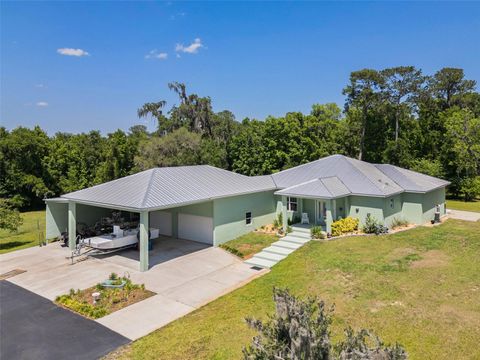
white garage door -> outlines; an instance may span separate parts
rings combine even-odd
[[[196,241],[209,244],[213,244],[213,219],[209,217],[198,216],[186,214],[178,214],[178,238]]]
[[[172,217],[171,213],[164,211],[155,211],[150,213],[150,227],[159,229],[159,233],[162,235],[171,236],[172,234]]]

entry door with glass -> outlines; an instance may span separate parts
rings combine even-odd
[[[317,212],[316,210],[317,216],[317,223],[321,225],[325,225],[327,211],[326,206],[326,202],[321,200],[318,200],[317,203]]]

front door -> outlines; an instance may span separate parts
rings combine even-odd
[[[326,215],[327,211],[326,206],[326,202],[321,200],[318,200],[317,203],[317,212],[316,210],[317,218],[317,223],[321,225],[325,225]]]

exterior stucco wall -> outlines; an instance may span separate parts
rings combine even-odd
[[[402,194],[398,194],[384,199],[384,210],[385,226],[390,227],[394,219],[403,219],[402,212]]]
[[[351,217],[358,218],[361,225],[364,225],[368,212],[372,216],[377,220],[383,223],[385,221],[384,214],[384,198],[369,197],[357,196],[349,196],[349,213]]]
[[[422,204],[422,212],[423,214],[422,219],[423,223],[428,222],[434,219],[435,208],[437,204],[440,205],[440,215],[446,215],[445,198],[445,188],[441,188],[430,192],[423,195]]]
[[[50,239],[54,238],[58,236],[63,232],[68,231],[68,203],[62,203],[48,202],[46,205],[46,239]]]
[[[218,245],[225,242],[233,239],[239,236],[252,231],[260,226],[272,223],[276,215],[277,204],[273,195],[273,191],[262,192],[220,199],[213,200],[214,226],[214,245]],[[252,212],[252,222],[249,226],[245,224],[245,218],[246,212]]]
[[[415,224],[419,224],[423,223],[422,199],[425,194],[408,193],[402,193],[402,212],[401,217],[410,223]]]
[[[315,224],[315,200],[311,199],[303,199],[303,212],[306,212],[308,215],[310,224]]]

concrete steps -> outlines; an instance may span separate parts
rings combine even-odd
[[[280,261],[287,257],[291,253],[302,246],[306,243],[311,240],[310,229],[301,227],[292,227],[292,232],[288,234],[253,256],[253,257],[245,261],[246,264],[256,267],[263,268],[270,268]]]

